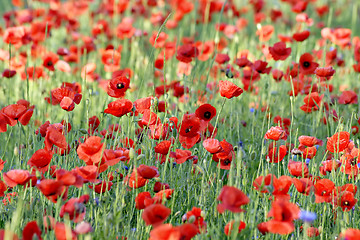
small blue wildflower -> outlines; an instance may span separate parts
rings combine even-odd
[[[122,167],[127,171],[129,168],[126,166]]]
[[[360,169],[360,163],[359,163],[357,165]]]
[[[97,206],[98,206],[100,202],[99,203],[99,198],[96,197],[94,200]]]
[[[304,210],[303,209],[300,213],[300,219],[305,222],[309,222],[310,223],[314,221],[317,217],[316,213]]]
[[[293,160],[297,160],[297,155],[294,155],[293,158]]]
[[[36,183],[36,184],[40,184],[41,181],[38,179]]]
[[[240,147],[243,147],[243,142],[240,140],[238,143],[239,148]]]
[[[134,232],[136,232],[136,228],[134,228],[130,229]]]
[[[173,162],[173,167],[176,167],[177,163],[175,162]]]
[[[319,146],[320,145],[315,145],[315,146],[318,151]]]
[[[250,112],[252,113],[256,110],[254,108],[250,108]]]
[[[310,163],[311,159],[308,158],[307,157],[305,161],[307,165]]]

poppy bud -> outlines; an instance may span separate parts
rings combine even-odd
[[[132,147],[129,152],[129,157],[130,159],[134,159],[135,157],[135,151]]]
[[[234,76],[230,69],[228,69],[230,68],[226,69],[226,77],[229,78],[233,78]]]
[[[144,154],[140,154],[136,159],[136,160],[140,160],[146,156]]]
[[[197,218],[193,215],[188,218],[188,223],[194,223],[196,219]]]
[[[83,134],[87,134],[87,130],[85,129],[80,129],[79,132]]]

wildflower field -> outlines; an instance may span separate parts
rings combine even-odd
[[[79,239],[122,239],[178,240],[195,239],[360,239],[360,215],[358,185],[360,162],[359,130],[360,120],[358,97],[360,85],[360,3],[356,0],[193,0],[13,0],[1,2],[0,51],[0,194],[0,239],[54,239],[58,240]]]

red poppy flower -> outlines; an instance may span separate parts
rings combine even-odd
[[[274,27],[271,25],[267,25],[263,26],[259,29],[256,31],[256,35],[259,36],[259,40],[262,42],[264,42],[270,40],[271,37],[274,31]]]
[[[346,184],[342,186],[339,186],[338,188],[338,192],[348,191],[353,193],[355,195],[357,192],[357,186],[354,184]]]
[[[229,58],[228,54],[226,54],[218,53],[215,58],[215,61],[219,64],[223,64],[229,61],[230,61],[230,56]]]
[[[217,200],[223,202],[217,205],[217,211],[218,209],[219,213],[223,213],[226,210],[228,210],[235,213],[238,212],[242,212],[246,211],[240,208],[240,207],[249,203],[250,199],[240,190],[234,187],[230,186],[223,186],[223,187]]]
[[[214,41],[209,40],[211,41],[206,41],[204,42],[198,41],[194,44],[198,49],[199,51],[198,60],[203,61],[205,61],[209,59],[211,55],[214,51],[215,47],[215,45]]]
[[[56,240],[75,240],[77,239],[77,235],[75,231],[72,230],[70,226],[66,225],[63,223],[57,222],[55,226],[55,234]]]
[[[235,59],[234,63],[240,67],[241,68],[243,68],[247,66],[251,67],[252,65],[252,63],[248,60],[246,56],[242,56],[242,57]]]
[[[0,179],[0,197],[4,197],[5,194],[3,193],[8,190],[6,189],[8,188],[6,184],[2,181]]]
[[[102,181],[101,183],[94,185],[96,186],[90,185],[89,184],[89,188],[94,190],[95,192],[99,194],[104,193],[108,191],[110,191],[111,188],[113,184],[111,181]]]
[[[161,124],[161,120],[157,115],[157,114],[148,109],[146,109],[143,111],[143,115],[141,119],[141,122],[138,123],[142,123],[140,124],[148,126],[153,125],[159,125]]]
[[[121,54],[120,52],[114,49],[108,49],[101,52],[101,60],[104,65],[104,70],[107,72],[113,72],[119,69],[120,68]]]
[[[319,108],[321,104],[322,98],[324,97],[323,93],[320,97],[318,93],[319,92],[312,92],[303,99],[305,100],[303,100],[305,104],[300,107],[300,109],[307,113],[311,113],[313,111],[319,110]]]
[[[142,192],[138,194],[135,199],[135,207],[140,210],[145,208],[153,203],[153,201],[149,192]]]
[[[176,149],[176,153],[172,152],[170,156],[173,158],[175,158],[175,162],[178,164],[181,164],[188,160],[193,160],[193,162],[196,162],[198,158],[196,157],[198,156],[192,156],[192,155],[191,151],[187,150]]]
[[[161,240],[180,239],[181,235],[180,231],[178,227],[174,227],[170,224],[162,224],[154,228],[150,231],[150,236],[148,240]]]
[[[273,47],[269,47],[269,51],[275,61],[280,60],[284,61],[284,60],[288,58],[291,53],[291,48],[286,48],[286,44],[283,42],[277,42],[279,43],[275,43]]]
[[[292,38],[296,41],[299,42],[301,42],[307,39],[310,35],[310,31],[306,30],[305,31],[293,34]]]
[[[257,226],[258,230],[264,235],[268,233],[269,231],[267,222],[261,222],[263,223],[259,223]]]
[[[125,17],[118,25],[116,29],[116,34],[118,38],[122,40],[127,38],[129,39],[135,34],[136,30],[132,25],[133,21],[133,19]]]
[[[313,147],[299,147],[299,150],[302,151],[302,157],[305,159],[312,159],[316,154],[317,150],[315,146],[311,146]]]
[[[171,211],[170,209],[161,204],[153,204],[145,208],[144,212],[142,213],[142,217],[146,224],[147,225],[151,225],[154,227],[161,225],[167,218],[170,215]]]
[[[191,44],[186,44],[178,48],[177,53],[176,59],[180,61],[180,62],[189,63],[191,62],[193,58],[197,57],[199,51],[198,51],[197,47],[196,47]]]
[[[314,74],[316,69],[319,65],[318,63],[314,62],[313,61],[313,56],[309,53],[304,53],[300,58],[299,65],[300,63],[300,73],[304,74],[305,75]]]
[[[86,209],[87,208],[83,205],[89,201],[89,195],[84,195],[78,198],[72,198],[70,199],[61,207],[60,212],[60,217],[62,218],[66,215],[68,216],[70,220],[72,220],[76,223],[77,223],[83,220],[85,216]]]
[[[229,99],[240,96],[243,92],[243,90],[239,87],[233,83],[229,81],[223,80],[225,81],[219,81],[219,85],[220,95]]]
[[[277,82],[280,82],[282,79],[284,75],[284,74],[281,70],[275,69],[272,70],[272,75],[273,79]]]
[[[227,236],[231,235],[232,229],[233,231],[233,226],[238,224],[235,224],[235,220],[233,220],[231,221],[225,225],[224,232],[226,236]],[[246,228],[246,224],[244,222],[240,221],[239,223],[238,232],[239,233],[244,229]]]
[[[358,200],[354,198],[354,193],[349,191],[343,191],[336,197],[335,204],[336,206],[340,206],[341,207],[343,211],[349,211],[354,207]]]
[[[289,161],[288,166],[289,173],[293,176],[298,177],[308,177],[309,171],[307,166],[306,163],[302,162]]]
[[[43,193],[45,197],[54,203],[58,202],[57,201],[58,197],[62,196],[63,200],[67,198],[67,187],[65,187],[62,181],[60,181],[49,179],[45,179],[40,181],[40,183],[36,185],[39,190]]]
[[[321,179],[316,182],[314,186],[315,188],[315,202],[317,203],[326,202],[330,202],[335,190],[335,185],[331,180],[327,179]]]
[[[206,150],[212,154],[214,154],[222,150],[222,148],[220,144],[219,140],[210,138],[203,141],[203,146]]]
[[[36,151],[29,160],[27,164],[32,167],[34,167],[39,171],[43,173],[45,173],[48,169],[53,153],[44,149],[40,149]]]
[[[351,91],[346,91],[342,92],[341,96],[339,97],[338,102],[340,104],[357,104],[358,102],[358,97],[356,93],[354,91],[350,90]]]
[[[216,108],[209,104],[204,104],[202,105],[196,109],[195,114],[198,118],[205,121],[209,121],[215,117],[216,113]]]
[[[174,191],[173,189],[166,189],[162,190],[156,193],[153,199],[155,203],[163,203],[164,198],[165,199],[169,199],[167,200],[171,199],[171,197]]]
[[[335,171],[341,166],[341,162],[337,160],[326,160],[328,161],[323,161],[321,166],[319,168],[320,172],[322,175],[326,175],[328,171],[329,172],[332,172],[333,170]]]
[[[269,191],[267,187],[271,185],[276,177],[274,175],[270,174],[269,174],[265,176],[260,176],[255,179],[253,183],[254,189],[261,192],[262,193],[269,193]]]
[[[334,75],[336,71],[330,66],[329,67],[325,67],[321,68],[320,67],[316,68],[315,73],[320,79],[323,79],[328,80]]]
[[[116,98],[120,98],[125,96],[125,92],[129,89],[130,85],[130,80],[128,77],[120,75],[110,80],[108,85],[107,92],[109,96]]]
[[[194,114],[184,114],[181,125],[180,124],[179,131],[179,140],[185,148],[190,148],[195,145],[200,138],[200,119]]]
[[[268,213],[268,217],[273,217],[273,219],[267,222],[267,228],[269,232],[277,234],[285,235],[290,233],[294,231],[294,225],[293,220],[298,219],[300,214],[300,210],[298,206],[295,204],[282,199],[279,199],[272,202],[272,207]]]
[[[57,54],[50,52],[46,54],[43,58],[43,66],[49,70],[51,71],[55,71],[54,65],[58,62],[59,58]]]
[[[17,27],[12,27],[6,28],[3,36],[3,40],[6,44],[10,44],[15,45],[21,43],[22,39],[25,35],[25,27],[23,26],[19,26]]]
[[[344,151],[347,147],[349,143],[350,139],[350,134],[347,132],[343,132],[336,133],[331,137],[327,139],[327,150],[333,153],[338,153]]]
[[[308,147],[311,147],[317,144],[318,142],[317,138],[315,137],[309,136],[305,136],[303,135],[299,137],[298,140],[301,145],[304,145]]]
[[[137,169],[137,171],[141,177],[143,177],[145,179],[151,179],[155,177],[158,177],[159,175],[157,168],[154,166],[150,166],[152,167],[145,165],[141,164]]]
[[[298,192],[302,194],[309,195],[311,190],[312,192],[314,189],[313,182],[308,178],[304,178],[296,179],[298,178],[293,178],[292,181],[294,185]]]
[[[156,144],[155,148],[154,146],[155,153],[164,154],[162,155],[167,155],[170,149],[172,142],[168,140],[163,140],[165,141],[162,141]]]
[[[274,195],[276,199],[279,198],[284,198],[288,200],[290,199],[290,195],[289,197],[288,192],[292,184],[292,178],[288,176],[283,175],[278,178],[274,178],[273,181],[273,185],[274,189],[272,193],[273,197]]]
[[[3,121],[7,123],[8,125],[13,126],[19,121],[22,125],[26,126],[29,122],[33,114],[33,112],[34,106],[29,107],[30,103],[26,101],[25,102],[24,104],[20,104],[23,102],[19,101],[21,102],[17,101],[20,103],[9,105],[1,109],[1,113],[0,115],[2,115]]]
[[[124,184],[125,183],[131,188],[139,188],[145,186],[148,182],[149,180],[144,178],[138,173],[136,169],[134,169],[130,176],[126,176],[124,180]]]
[[[100,121],[98,117],[97,116],[93,116],[89,118],[88,127],[89,125],[88,133],[90,134],[94,134],[95,130],[96,132],[100,124]]]
[[[219,162],[220,159],[220,168],[229,170],[231,165],[232,160],[234,157],[234,150],[232,144],[231,144],[224,139],[220,142],[221,148],[221,150],[213,155],[212,159],[217,162]]]
[[[65,186],[74,186],[79,188],[83,186],[84,182],[86,182],[87,178],[84,177],[78,173],[78,169],[75,169],[71,171],[67,171],[63,169],[57,169],[53,175],[58,181],[62,181]],[[82,168],[88,168],[88,166],[86,166]],[[52,167],[54,166],[57,167],[54,164]],[[94,167],[96,166],[92,166],[90,167]],[[96,175],[95,178],[97,177]]]
[[[170,188],[169,184],[165,183],[157,182],[155,182],[153,191],[155,192],[155,193],[160,191],[163,190],[168,189]]]
[[[89,181],[93,182],[97,182],[97,178],[99,173],[99,170],[97,166],[93,165],[90,165],[82,167],[76,168],[75,169],[76,173],[81,177],[83,178],[85,182]],[[65,177],[70,177],[73,179],[71,180],[76,180],[76,178],[73,178],[72,174],[69,176],[62,176],[66,174],[60,174],[62,175],[57,174],[57,178],[58,180],[62,180],[64,183],[68,181],[66,181],[62,178]]]
[[[278,126],[274,126],[276,127],[271,127],[266,133],[264,137],[265,139],[269,139],[272,140],[277,141],[281,139],[286,139],[285,131],[280,127]]]
[[[63,134],[63,125],[61,124],[50,124],[46,129],[45,142],[44,140],[45,146],[45,148],[44,149],[49,151],[52,150],[53,146],[54,145],[62,149],[66,149],[68,145],[67,145],[65,136]]]
[[[349,228],[347,229],[343,232],[341,233],[339,237],[342,239],[351,240],[355,240],[360,239],[360,231],[359,229],[355,229]]]
[[[269,74],[271,70],[272,67],[267,67],[268,63],[264,61],[258,60],[254,62],[252,66],[253,69],[260,74]]]
[[[117,117],[120,117],[126,114],[131,112],[133,107],[133,103],[130,100],[126,99],[121,99],[117,100],[108,104],[108,109],[107,107],[104,111],[104,113],[110,114]]]
[[[103,154],[103,151],[105,147],[104,143],[101,143],[101,138],[97,136],[92,136],[88,138],[87,138],[85,142],[80,144],[78,148],[77,149],[77,153],[80,159],[84,160],[87,165],[91,165],[99,163]]]
[[[298,2],[294,2],[294,3],[291,10],[296,13],[301,13],[305,11],[307,7],[308,3],[309,2],[303,1],[296,1]]]
[[[11,78],[16,75],[17,71],[16,73],[16,70],[5,69],[3,72],[2,76],[6,78]]]
[[[274,146],[275,147],[270,147],[273,145],[270,145],[267,157],[269,162],[272,163],[276,163],[282,161],[287,153],[287,149],[285,145],[282,145],[278,148]]]
[[[188,211],[182,218],[183,222],[187,221],[188,222],[194,224],[198,229],[198,233],[207,231],[206,230],[206,222],[204,221],[204,217],[201,209],[196,207],[193,207],[192,210]]]
[[[6,184],[10,187],[14,187],[19,184],[21,185],[25,185],[31,178],[31,177],[30,173],[26,170],[11,170],[3,174],[3,177]]]
[[[41,236],[41,230],[38,225],[36,221],[29,221],[24,228],[22,233],[23,235],[23,240],[32,240],[34,236],[38,239],[42,239]]]

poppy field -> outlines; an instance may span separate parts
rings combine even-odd
[[[224,0],[31,0],[14,0],[1,3],[0,48],[1,73],[0,98],[0,239],[10,240],[59,239],[123,239],[177,240],[196,239],[329,239],[360,240],[360,216],[358,182],[360,166],[360,119],[358,98],[360,75],[360,4],[355,0],[334,1],[312,0],[250,0],[246,1]]]

